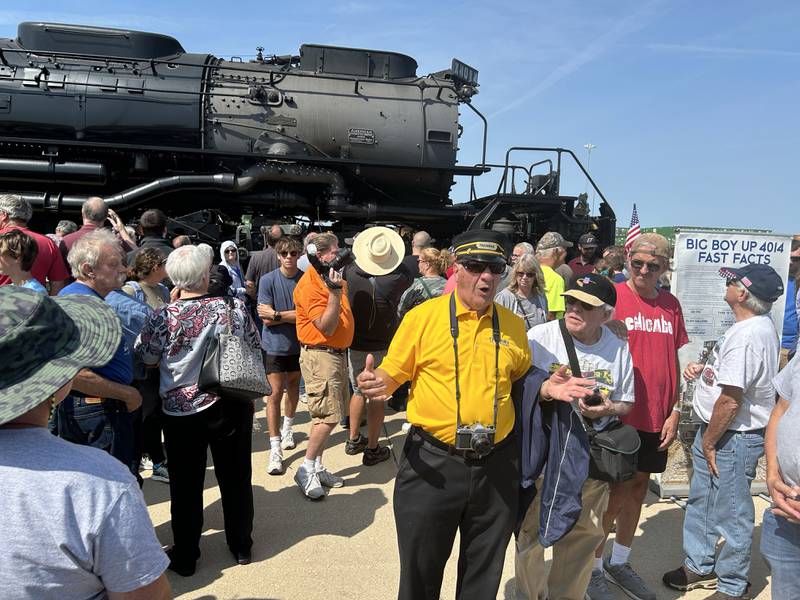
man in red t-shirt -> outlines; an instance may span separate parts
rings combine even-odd
[[[30,204],[17,194],[2,194],[0,198],[0,235],[11,229],[19,229],[35,240],[38,248],[38,254],[31,270],[31,275],[43,285],[50,283],[50,294],[55,295],[63,288],[69,276],[69,272],[58,247],[50,238],[30,230],[26,226],[32,215],[32,208]],[[11,284],[11,279],[5,275],[0,275],[0,286]]]
[[[572,270],[575,277],[586,275],[594,272],[594,262],[596,258],[596,252],[598,245],[598,241],[593,233],[586,233],[579,238],[578,245],[578,255],[567,263]]]
[[[674,410],[678,397],[681,370],[676,351],[688,341],[680,303],[671,293],[655,288],[659,278],[669,267],[669,242],[662,236],[652,232],[637,237],[629,253],[627,267],[631,277],[627,281],[616,284],[617,298],[614,318],[625,324],[634,368],[634,388],[636,401],[631,412],[621,419],[638,430],[641,442],[638,458],[638,473],[634,479],[618,484],[612,484],[608,507],[603,519],[606,536],[616,520],[616,535],[610,558],[602,560],[605,541],[597,548],[595,569],[587,594],[589,598],[606,597],[605,580],[611,581],[624,588],[632,598],[655,599],[655,595],[630,566],[628,559],[651,473],[664,473],[667,462],[667,450],[677,434],[679,412]]]

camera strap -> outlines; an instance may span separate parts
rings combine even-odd
[[[457,429],[461,427],[460,406],[460,396],[458,342],[459,329],[456,314],[456,308],[455,291],[450,296],[449,312],[450,310],[450,330],[453,341],[455,376],[455,390],[457,414]],[[500,334],[498,311],[496,306],[493,302],[492,309],[492,325],[493,339],[495,347],[495,380],[493,414],[493,420],[492,427],[496,429],[498,409],[499,360]]]

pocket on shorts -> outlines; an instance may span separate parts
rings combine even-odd
[[[307,398],[307,406],[312,417],[325,417],[327,411],[325,407],[327,402],[326,399],[328,395],[327,391],[328,385],[328,381],[322,381],[306,382],[305,387]]]

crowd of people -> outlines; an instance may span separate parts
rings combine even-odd
[[[657,598],[652,585],[633,570],[630,557],[651,474],[665,472],[669,448],[679,429],[681,379],[692,383],[691,404],[701,422],[692,449],[693,472],[683,531],[684,562],[662,578],[674,590],[711,589],[715,600],[749,597],[748,571],[754,543],[771,569],[773,599],[800,598],[800,452],[794,438],[799,426],[796,281],[800,268],[800,241],[793,241],[788,280],[766,264],[720,270],[734,323],[702,363],[679,364],[678,349],[688,342],[681,304],[669,291],[670,245],[660,234],[643,233],[627,247],[600,247],[594,231],[583,234],[575,246],[556,231],[509,248],[505,235],[492,231],[466,231],[439,249],[429,234],[373,225],[345,242],[353,253],[343,252],[336,234],[263,227],[264,249],[250,254],[228,239],[216,250],[184,235],[168,238],[166,216],[156,208],[143,212],[134,232],[99,198],[89,198],[82,208],[82,225],[63,220],[47,235],[28,229],[33,210],[21,196],[0,194],[0,349],[8,361],[0,380],[0,511],[10,516],[0,536],[0,597],[80,597],[171,598],[164,570],[191,577],[200,558],[206,459],[209,449],[222,499],[226,543],[235,564],[250,563],[253,543],[252,447],[255,403],[213,392],[201,383],[210,342],[224,333],[263,357],[269,476],[285,476],[283,452],[297,447],[293,422],[302,399],[312,420],[303,460],[293,474],[300,495],[317,502],[346,481],[326,468],[323,456],[337,425],[348,429],[343,450],[369,468],[390,459],[390,448],[379,444],[387,405],[406,411],[407,433],[398,465],[393,501],[400,561],[400,600],[438,599],[456,532],[460,534],[457,598],[496,598],[508,541],[515,536],[515,580],[521,598],[613,599],[610,584],[641,600]],[[596,435],[625,427],[637,438],[635,473],[609,482],[590,448]],[[156,539],[141,492],[143,468],[152,470],[151,480],[169,483],[173,545],[165,553]],[[760,541],[754,539],[755,511],[749,488],[764,453],[772,505],[764,514]],[[787,295],[781,338],[769,315],[773,303]],[[544,551],[553,546],[552,566],[545,569]],[[614,540],[606,556],[606,538],[614,530]]]

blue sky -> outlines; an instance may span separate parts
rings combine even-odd
[[[800,72],[800,2],[711,2],[627,0],[450,2],[311,1],[282,4],[244,0],[235,3],[141,0],[137,2],[32,2],[6,1],[0,9],[0,37],[14,37],[20,20],[40,20],[125,27],[156,31],[177,37],[188,51],[213,53],[220,56],[253,54],[258,44],[275,54],[296,53],[302,43],[319,43],[392,50],[416,57],[422,74],[447,68],[455,56],[480,70],[480,92],[473,102],[489,119],[489,160],[501,163],[507,146],[563,146],[574,150],[585,164],[585,143],[594,143],[589,170],[617,213],[618,224],[626,227],[635,201],[643,226],[686,225],[768,228],[785,234],[800,231],[795,200],[798,176]],[[460,164],[479,162],[481,130],[476,118],[464,109]],[[573,171],[564,170],[562,192],[583,192],[586,183]],[[452,189],[455,200],[466,199],[468,183],[465,179]],[[494,187],[489,175],[481,187],[485,192]]]

